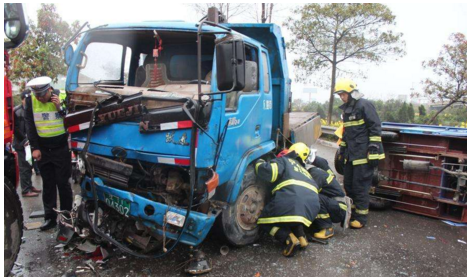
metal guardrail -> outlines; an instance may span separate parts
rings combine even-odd
[[[334,134],[334,133],[337,129],[337,127],[328,126],[324,126],[322,125],[321,127],[323,135],[324,134]]]

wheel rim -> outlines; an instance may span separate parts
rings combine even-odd
[[[237,214],[237,221],[241,227],[245,230],[251,230],[256,228],[256,224],[257,220],[261,213],[264,207],[265,202],[260,189],[256,186],[250,186],[242,192],[238,199],[236,208]]]

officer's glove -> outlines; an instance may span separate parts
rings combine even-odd
[[[374,168],[378,167],[379,161],[379,146],[375,144],[370,144],[368,148],[368,161],[370,166]]]

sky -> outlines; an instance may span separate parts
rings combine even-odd
[[[429,71],[422,68],[422,61],[437,58],[443,44],[448,43],[449,36],[455,32],[462,32],[467,35],[467,3],[461,3],[388,3],[387,5],[396,17],[396,23],[395,31],[403,33],[406,44],[406,55],[398,60],[389,58],[387,62],[376,65],[368,63],[358,65],[359,69],[366,72],[366,78],[357,77],[353,78],[360,90],[367,98],[384,100],[396,98],[400,95],[410,95],[411,90],[422,92],[421,80],[431,75]],[[73,5],[62,3],[56,3],[57,11],[63,19],[70,23],[77,20],[84,22],[88,21],[92,27],[108,23],[129,22],[136,22],[152,20],[183,20],[189,22],[198,21],[201,17],[195,13],[190,5],[158,1],[148,2],[138,5],[124,5],[117,2],[100,2],[96,1],[91,4]],[[287,52],[290,75],[293,80],[292,84],[293,98],[305,101],[311,99],[323,102],[329,98],[330,87],[317,88],[317,94],[310,95],[303,92],[304,88],[311,88],[315,85],[298,83],[294,79],[294,69],[291,63],[296,56]],[[273,17],[273,21],[280,26],[290,13],[287,8],[297,6],[293,4],[279,4],[281,10],[278,17]],[[37,17],[36,12],[40,7],[40,3],[27,3],[26,8],[27,15],[36,22]],[[230,22],[252,22],[250,14],[233,18]],[[282,31],[286,41],[291,39],[289,32],[282,26]]]

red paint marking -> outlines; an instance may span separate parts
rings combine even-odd
[[[188,159],[173,159],[175,160],[175,164],[180,165],[184,165],[189,166],[190,164],[190,160]]]

